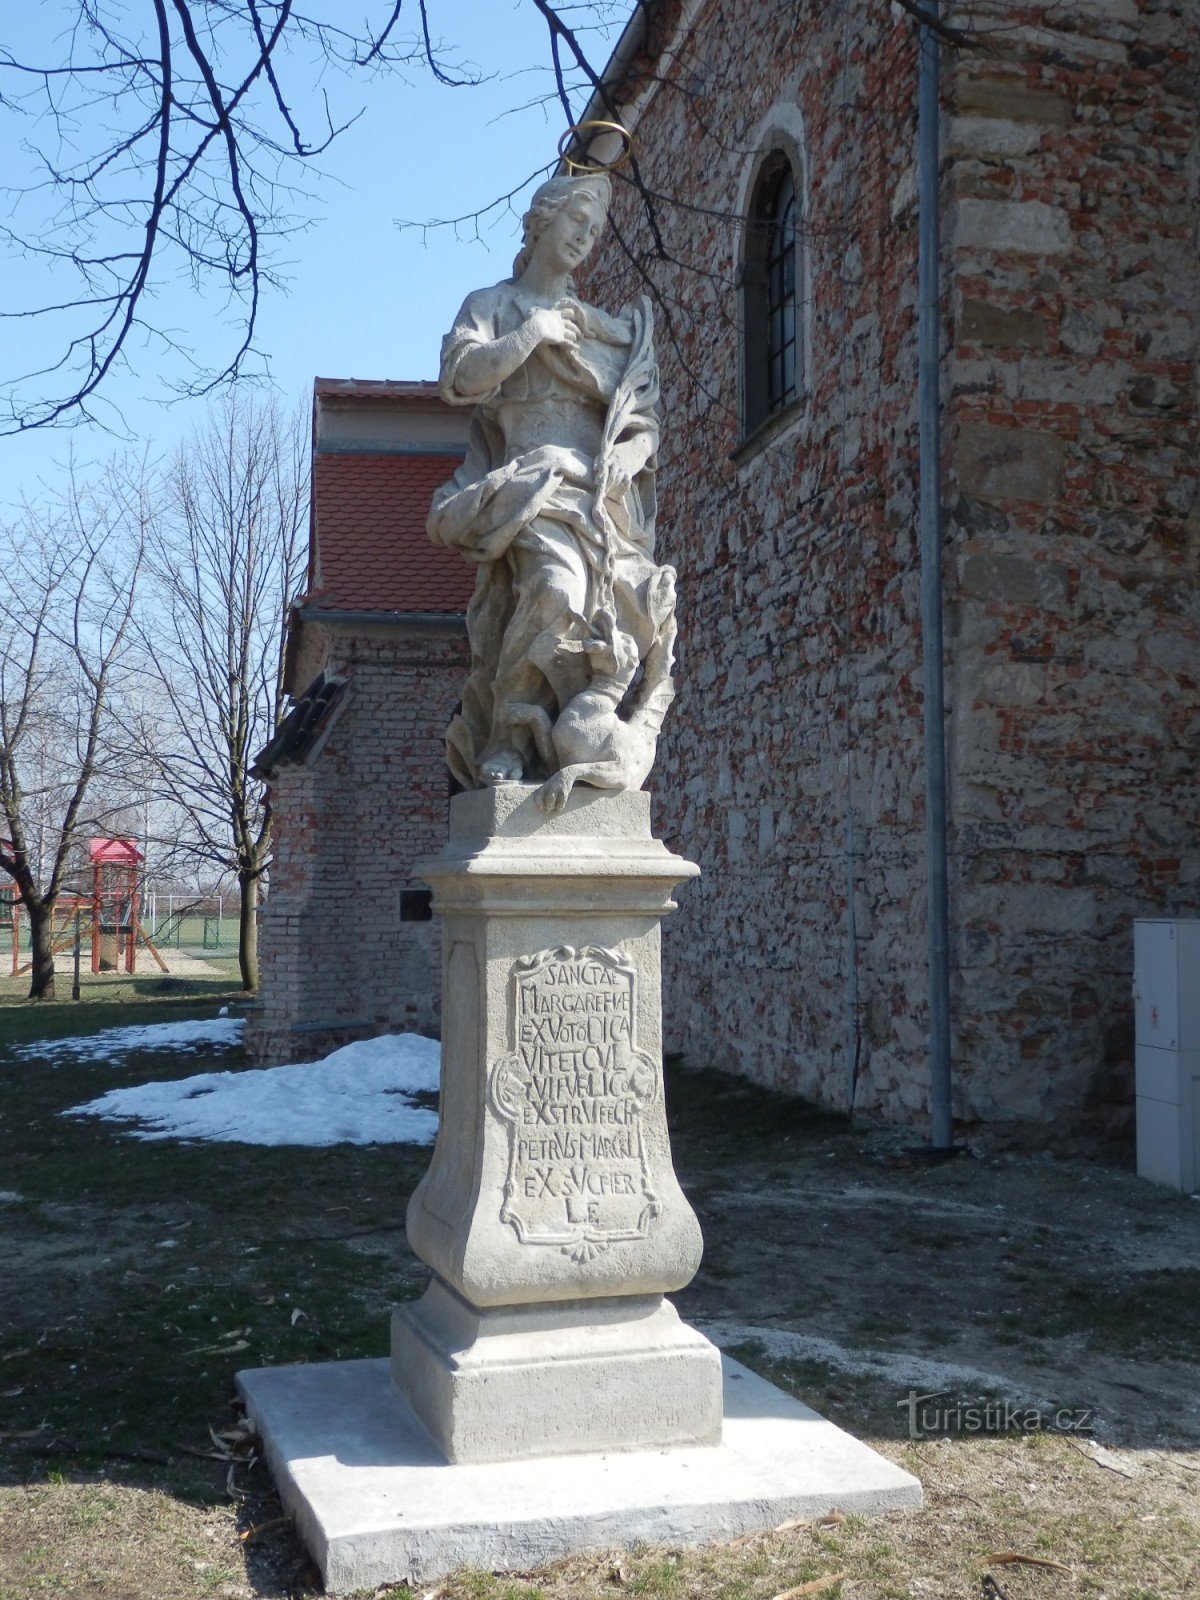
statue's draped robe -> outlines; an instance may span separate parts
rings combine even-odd
[[[653,559],[658,380],[652,345],[650,308],[645,296],[614,318],[571,297],[581,316],[583,332],[578,349],[543,344],[497,388],[481,397],[458,388],[457,370],[467,352],[519,328],[539,303],[522,294],[519,281],[510,281],[470,294],[442,346],[440,390],[447,403],[475,405],[465,461],[434,497],[429,522],[430,537],[477,564],[477,581],[467,618],[472,660],[461,709],[447,733],[450,770],[464,786],[478,787],[480,765],[498,751],[517,751],[528,780],[547,776],[526,723],[510,724],[505,708],[537,705],[553,720],[588,683],[588,661],[581,649],[602,610],[637,641],[643,658],[653,642],[656,624],[646,594],[657,569]],[[603,426],[599,452],[594,458],[576,448],[547,444],[523,450],[515,437],[524,410],[587,407]],[[608,487],[614,447],[647,434],[647,463],[628,486]]]

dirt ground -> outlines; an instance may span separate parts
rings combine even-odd
[[[893,1134],[853,1127],[717,1074],[671,1070],[667,1087],[678,1170],[705,1228],[706,1260],[678,1307],[728,1349],[918,1475],[927,1490],[925,1510],[786,1529],[732,1546],[606,1553],[520,1577],[462,1573],[437,1591],[448,1600],[637,1595],[767,1600],[800,1587],[852,1600],[1037,1600],[1078,1595],[1114,1600],[1200,1595],[1200,1202],[1157,1190],[1115,1167],[1010,1155],[925,1165]],[[40,1596],[145,1600],[308,1596],[317,1583],[230,1408],[231,1376],[240,1366],[385,1353],[388,1304],[421,1292],[426,1276],[403,1237],[403,1205],[429,1153],[402,1147],[297,1151],[139,1142],[104,1125],[63,1119],[61,1110],[117,1082],[188,1074],[208,1063],[144,1053],[121,1067],[0,1065],[0,1600]],[[1019,1431],[1014,1407],[1074,1431]],[[933,1436],[909,1437],[914,1407]]]
[[[706,1268],[677,1301],[684,1315],[708,1327],[725,1347],[745,1343],[777,1366],[847,1372],[898,1398],[910,1388],[996,1396],[1044,1410],[1089,1407],[1097,1437],[1125,1446],[1200,1445],[1200,1203],[1157,1189],[1113,1167],[1010,1156],[959,1159],[938,1168],[913,1164],[894,1134],[802,1140],[794,1166],[775,1165],[757,1183],[742,1171],[691,1171],[685,1150],[679,1163],[706,1228]]]
[[[167,969],[167,977],[184,976],[196,978],[215,978],[222,975],[223,969],[228,969],[230,963],[227,957],[218,957],[216,961],[196,956],[186,951],[169,948],[162,953]],[[60,976],[72,977],[74,965],[73,954],[68,951],[58,953],[55,958],[55,973]],[[143,974],[152,979],[160,972],[148,951],[139,948],[138,961]]]

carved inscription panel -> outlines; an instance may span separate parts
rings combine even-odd
[[[658,1208],[646,1159],[643,1118],[658,1089],[657,1063],[635,1046],[636,972],[628,957],[613,949],[559,947],[516,962],[512,973],[510,1007],[515,1053],[497,1063],[491,1078],[491,1105],[508,1127],[509,1161],[501,1220],[512,1225],[523,1244],[557,1246],[581,1263],[616,1242],[644,1237]]]

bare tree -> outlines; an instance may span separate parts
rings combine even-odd
[[[0,44],[0,105],[32,166],[32,180],[7,190],[10,200],[0,234],[12,257],[31,264],[29,303],[4,306],[0,316],[36,318],[48,356],[45,366],[0,383],[0,433],[69,422],[84,418],[114,367],[145,343],[187,356],[178,334],[159,321],[154,294],[172,276],[218,291],[240,310],[227,354],[215,370],[196,370],[192,390],[206,390],[237,375],[253,354],[261,292],[275,281],[272,245],[308,221],[313,207],[304,172],[359,112],[335,113],[330,102],[346,76],[378,75],[422,59],[443,82],[470,81],[449,69],[430,35],[426,0],[418,0],[412,34],[400,33],[402,0],[365,0],[365,20],[337,0],[154,0],[132,7],[123,0],[43,0],[24,36],[46,35],[44,52]]]
[[[153,764],[160,799],[186,819],[167,868],[188,859],[194,869],[235,875],[240,896],[239,959],[243,986],[251,991],[258,987],[257,904],[271,848],[271,816],[267,791],[249,772],[255,754],[270,738],[284,714],[283,653],[287,608],[302,578],[308,503],[307,434],[299,415],[286,416],[275,400],[234,390],[211,411],[207,424],[180,449],[165,479],[162,504],[148,537],[146,599],[136,624],[147,680],[159,689],[157,705],[145,699],[135,723],[140,756]]]
[[[144,501],[137,489],[131,498],[111,473],[90,492],[79,491],[73,481],[65,503],[50,514],[27,513],[19,524],[0,530],[5,582],[0,588],[0,802],[9,839],[0,843],[0,866],[12,882],[29,918],[32,938],[31,999],[54,999],[54,916],[84,829],[100,820],[93,799],[114,770],[113,701],[128,660],[129,632],[140,566]]]

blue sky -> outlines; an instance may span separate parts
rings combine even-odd
[[[528,0],[442,0],[429,11],[446,40],[490,75],[488,82],[469,88],[446,88],[416,67],[405,84],[397,78],[363,79],[340,89],[342,103],[366,112],[323,156],[312,227],[284,242],[278,253],[289,281],[284,292],[268,291],[258,338],[276,385],[288,398],[308,393],[314,377],[415,378],[435,376],[440,337],[467,291],[508,274],[518,241],[520,204],[485,221],[482,241],[443,229],[402,231],[396,223],[448,217],[480,207],[553,159],[564,121],[556,103],[519,109],[551,89],[544,23]],[[170,364],[159,350],[132,348],[132,371],[116,374],[106,393],[112,433],[90,426],[0,439],[0,506],[9,509],[24,496],[36,501],[61,481],[69,451],[85,469],[130,441],[147,442],[153,454],[167,453],[201,418],[203,401],[162,402],[162,377]],[[202,358],[217,359],[230,340],[218,306],[197,299],[185,284],[173,284],[159,294],[156,310]],[[30,281],[29,268],[0,256],[0,305],[16,305]],[[3,367],[34,356],[34,332],[27,324],[6,324]],[[619,31],[616,20],[606,36],[591,34],[589,46],[595,64],[602,64]],[[40,27],[36,21],[16,24],[5,42],[18,54],[24,42],[11,34]],[[0,160],[10,159],[11,134],[0,142]]]

